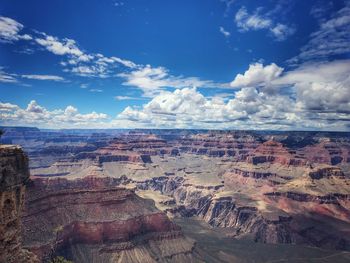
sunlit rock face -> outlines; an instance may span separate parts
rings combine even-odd
[[[270,140],[260,145],[253,151],[252,156],[247,157],[247,161],[255,165],[262,163],[278,163],[283,165],[287,165],[304,166],[306,165],[307,160],[301,158],[295,157],[292,151],[289,151],[288,148],[284,147],[282,143]]]
[[[173,217],[193,217],[207,223],[212,227],[223,229],[230,240],[248,240],[259,243],[304,245],[334,250],[350,250],[348,231],[350,227],[350,165],[348,156],[350,141],[349,133],[297,132],[207,131],[167,130],[139,130],[135,131],[119,131],[110,136],[106,134],[83,138],[78,132],[71,136],[59,133],[49,139],[50,143],[44,142],[38,137],[29,155],[34,157],[36,165],[31,166],[31,178],[23,221],[25,245],[42,258],[47,258],[55,245],[57,253],[79,262],[119,259],[127,260],[145,254],[154,260],[154,253],[165,260],[170,260],[171,253],[159,255],[159,251],[170,249],[167,244],[180,240],[179,255],[185,254],[193,256],[198,254],[185,252],[196,248],[171,221]],[[71,148],[72,140],[78,140],[83,147]],[[153,245],[154,237],[159,236],[160,243]],[[142,198],[154,200],[151,205]],[[59,155],[51,147],[53,141]],[[87,141],[94,147],[86,147]],[[163,249],[154,248],[164,244]],[[115,215],[116,221],[108,215]],[[38,236],[31,234],[38,232]]]
[[[133,190],[119,187],[120,181],[107,178],[88,178],[70,181],[60,178],[47,180],[38,178],[33,180],[28,188],[25,213],[22,219],[24,227],[23,232],[25,246],[36,254],[41,260],[46,261],[53,255],[62,255],[77,262],[154,262],[160,258],[165,262],[177,262],[193,260],[192,250],[194,249],[194,243],[183,236],[180,228],[169,220],[166,214],[155,208],[152,201],[143,199],[135,194]]]
[[[21,216],[24,203],[25,184],[29,178],[28,160],[26,156],[19,147],[8,145],[0,145],[0,228],[0,262],[7,262],[11,263],[24,262],[38,262],[35,256],[27,250],[22,249],[21,240]]]

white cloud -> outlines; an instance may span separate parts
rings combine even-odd
[[[235,77],[233,82],[239,82],[240,89],[230,94],[225,94],[226,99],[219,96],[206,97],[194,88],[188,88],[176,89],[172,92],[161,90],[148,102],[141,106],[128,106],[114,119],[109,119],[106,114],[93,112],[88,114],[82,114],[72,105],[63,110],[56,110],[50,111],[33,101],[24,109],[9,103],[0,103],[0,117],[2,125],[36,125],[40,127],[92,127],[163,128],[197,128],[220,129],[268,129],[305,130],[309,129],[334,130],[348,130],[350,117],[350,78],[348,74],[350,67],[350,59],[330,62],[306,64],[292,70],[286,71],[274,64],[264,66],[260,64],[252,64],[246,72]],[[136,98],[125,96],[117,96],[116,100],[132,99]],[[269,92],[272,88],[276,92]]]
[[[44,48],[48,51],[56,55],[64,57],[65,61],[61,61],[60,65],[64,67],[64,72],[71,72],[80,76],[97,77],[109,77],[113,76],[112,72],[119,66],[120,66],[132,69],[137,67],[138,65],[131,61],[120,58],[114,56],[110,57],[106,57],[101,54],[88,53],[79,48],[77,43],[75,40],[66,38],[61,39],[57,37],[49,35],[45,33],[34,30],[32,36],[27,34],[20,34],[20,32],[24,27],[22,24],[10,18],[0,16],[0,41],[5,42],[13,42],[17,40],[24,40],[29,41],[33,44]]]
[[[220,25],[219,30],[225,37],[229,37],[231,35],[230,32],[229,32],[226,30],[221,26]]]
[[[347,2],[346,6],[342,8],[333,14],[328,20],[324,19],[319,20],[321,23],[318,30],[314,32],[310,35],[310,40],[306,45],[302,47],[299,55],[289,60],[290,63],[297,63],[309,60],[322,60],[330,58],[332,56],[343,54],[349,54],[350,52],[350,2]]]
[[[289,36],[295,33],[295,28],[293,27],[289,27],[286,25],[279,23],[277,23],[274,27],[270,28],[270,30],[275,37],[278,41],[282,41],[284,40]]]
[[[10,103],[1,103],[0,101],[0,113],[3,112],[10,112],[19,108],[18,106]]]
[[[199,78],[193,77],[185,77],[179,76],[177,77],[170,75],[167,69],[163,67],[151,67],[149,64],[136,70],[126,73],[121,73],[117,75],[125,79],[124,85],[130,86],[134,86],[140,88],[144,92],[144,96],[148,97],[152,97],[160,92],[164,88],[169,87],[174,88],[195,87],[210,86],[215,85],[210,81],[200,80]]]
[[[33,38],[30,35],[26,34],[19,34],[19,32],[23,29],[23,25],[20,23],[10,18],[6,17],[0,16],[0,42],[11,42],[23,39],[24,40],[29,40]]]
[[[110,73],[110,71],[106,67],[99,65],[92,65],[88,66],[84,65],[85,66],[81,65],[82,66],[79,66],[71,68],[71,70],[65,70],[69,72],[69,71],[77,75],[87,77],[97,77],[104,78],[108,77],[108,73]]]
[[[219,0],[225,4],[225,16],[228,16],[230,10],[232,5],[233,5],[236,0]]]
[[[326,20],[327,16],[327,14],[331,12],[331,11],[334,7],[334,5],[332,1],[317,1],[312,7],[310,11],[310,15],[317,19],[320,22],[322,22]]]
[[[240,31],[245,32],[252,30],[260,30],[264,29],[268,30],[274,37],[278,41],[282,41],[295,32],[295,27],[284,25],[286,24],[277,23],[272,19],[266,15],[261,15],[260,12],[261,8],[257,8],[253,14],[249,14],[246,8],[243,6],[236,12],[235,19],[236,25]]]
[[[22,78],[38,80],[45,80],[60,81],[64,81],[66,80],[62,77],[54,75],[37,75],[31,74],[33,75],[21,75]]]
[[[124,6],[124,2],[115,2],[114,5],[115,7],[119,7]]]
[[[136,68],[137,66],[134,62],[127,60],[116,57],[111,57],[110,59],[114,61],[115,62],[119,63],[125,66],[125,67],[132,68]]]
[[[239,87],[254,86],[258,86],[262,84],[265,86],[273,80],[280,76],[283,70],[284,69],[278,66],[274,63],[270,64],[271,65],[264,66],[260,63],[256,63],[250,65],[248,70],[242,75],[243,74],[238,74],[232,82],[230,83],[231,87]]]
[[[172,92],[162,91],[149,102],[140,107],[127,107],[112,123],[116,125],[127,127],[189,128],[234,129],[295,129],[348,130],[350,117],[350,78],[348,73],[350,69],[350,60],[311,64],[306,64],[292,70],[284,72],[282,68],[273,63],[266,66],[259,64],[252,64],[244,74],[237,75],[232,83],[234,87],[242,88],[233,94],[234,98],[225,100],[219,97],[206,97],[193,88],[176,89]]]
[[[348,94],[350,94],[350,60],[339,60],[331,62],[323,62],[304,64],[295,69],[283,73],[283,69],[274,64],[265,67],[261,64],[255,64],[251,65],[244,75],[238,74],[230,85],[234,87],[240,87],[249,86],[260,87],[260,90],[268,95],[272,91],[277,92],[282,88],[288,88],[294,93],[296,100],[294,107],[302,111],[307,112],[312,115],[322,115],[323,118],[329,118],[324,113],[350,114],[350,98]]]
[[[44,47],[49,51],[56,55],[66,56],[66,61],[62,61],[60,64],[64,67],[66,72],[70,72],[80,76],[89,77],[98,77],[102,78],[111,77],[116,67],[121,66],[132,69],[138,67],[134,62],[116,57],[114,56],[110,57],[106,57],[101,54],[87,53],[81,50],[77,45],[75,40],[65,38],[63,39],[41,33],[42,37],[37,37],[35,40],[38,44]]]
[[[205,97],[195,89],[187,88],[183,89],[178,89],[173,92],[163,92],[154,98],[140,109],[135,107],[128,107],[120,114],[114,122],[115,124],[124,125],[128,127],[147,127],[170,128],[198,128],[221,129],[229,128],[234,129],[253,129],[257,128],[261,129],[269,127],[287,128],[291,126],[291,118],[297,116],[293,113],[283,111],[285,107],[293,102],[286,96],[270,97],[254,88],[246,88],[239,91],[235,94],[235,98],[231,99],[226,102],[221,98],[217,97],[210,99]],[[269,121],[276,123],[272,124],[266,122],[267,117]]]
[[[76,40],[65,38],[61,39],[57,37],[49,35],[45,33],[34,30],[32,43],[44,47],[47,51],[64,58],[59,64],[64,67],[63,71],[69,73],[84,77],[91,77],[106,78],[119,76],[125,80],[123,84],[129,86],[133,86],[141,89],[146,97],[151,97],[158,93],[163,89],[169,87],[174,88],[211,86],[215,85],[210,81],[204,81],[194,77],[173,76],[169,74],[168,70],[163,67],[154,67],[137,64],[129,60],[123,59],[115,56],[107,57],[99,53],[88,53],[79,48]],[[24,75],[23,78],[38,79],[47,79],[61,81],[60,77],[33,75]],[[9,75],[2,74],[0,80],[3,82],[9,82],[16,80]],[[15,32],[20,31],[23,26],[14,20],[10,19],[17,29],[11,30]],[[117,72],[124,72],[118,74]]]
[[[45,108],[44,108],[37,104],[38,103],[34,100],[32,100],[28,105],[26,111],[32,113],[44,113],[46,111]]]
[[[3,125],[17,125],[37,126],[47,128],[58,128],[81,127],[100,127],[105,124],[108,117],[106,114],[93,112],[85,114],[80,113],[74,106],[67,106],[64,110],[60,109],[50,111],[33,100],[28,105],[25,109],[20,107],[17,105],[9,103],[0,103],[0,123]]]
[[[0,67],[0,82],[9,83],[15,83],[19,81],[16,79],[14,74],[10,74],[2,70],[2,67]]]
[[[209,99],[204,96],[193,88],[186,88],[182,89],[178,89],[173,92],[163,92],[154,98],[148,103],[144,105],[142,109],[128,107],[117,117],[122,120],[134,121],[139,124],[150,125],[156,127],[175,127],[179,128],[190,127],[212,127],[214,123],[219,127],[227,125],[227,122],[232,122],[247,118],[247,112],[239,108],[237,101],[231,100],[226,104],[222,98]],[[240,98],[246,98],[244,90]]]
[[[92,89],[88,90],[91,92],[100,93],[104,91],[101,89]]]
[[[85,57],[83,51],[82,51],[76,46],[76,42],[75,41],[71,39],[67,39],[59,40],[58,38],[48,35],[44,34],[43,38],[36,38],[35,41],[40,45],[44,47],[49,51],[56,55],[70,55],[83,58],[82,60],[84,61],[88,59],[88,57]]]
[[[114,97],[117,101],[128,100],[144,100],[145,98],[136,97],[126,96],[116,96]]]
[[[271,19],[265,18],[260,15],[256,12],[256,13],[252,15],[248,13],[246,8],[245,7],[241,7],[238,11],[235,16],[235,21],[238,28],[243,31],[255,30],[264,29],[271,27],[272,23]]]
[[[343,113],[350,113],[350,78],[349,74],[350,70],[350,60],[337,60],[339,61],[316,63],[306,64],[299,67],[286,73],[282,76],[272,81],[272,85],[285,86],[292,86],[295,88],[298,101],[298,106],[306,110],[320,113],[324,112]]]

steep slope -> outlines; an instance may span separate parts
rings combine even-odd
[[[21,223],[20,219],[24,201],[25,184],[29,177],[28,160],[20,148],[9,145],[0,145],[0,228],[0,262],[15,263],[24,263],[39,262],[33,254],[26,250],[22,249],[20,234],[21,232]]]
[[[163,262],[184,262],[201,261],[195,256],[194,247],[194,242],[184,237],[179,227],[170,221],[166,215],[154,207],[154,202],[138,197],[133,190],[117,187],[118,181],[109,180],[109,178],[87,178],[77,181],[71,181],[63,179],[44,180],[39,178],[33,181],[28,190],[26,202],[26,211],[23,217],[23,223],[25,227],[23,231],[25,246],[36,254],[44,261],[48,259],[53,255],[63,255],[77,263],[82,262],[155,262],[159,260]]]
[[[350,206],[349,133],[299,132],[285,132],[265,131],[261,132],[239,131],[224,131],[138,130],[119,133],[113,138],[104,134],[105,141],[94,141],[95,148],[85,148],[83,136],[69,138],[51,138],[57,148],[52,148],[45,142],[45,148],[53,151],[35,151],[35,159],[47,158],[54,161],[47,165],[32,167],[31,172],[35,181],[33,188],[32,211],[35,211],[35,203],[39,206],[62,206],[52,201],[58,199],[63,203],[68,203],[70,208],[63,208],[74,214],[79,209],[79,205],[71,203],[71,198],[80,200],[85,210],[89,208],[84,202],[90,204],[96,211],[100,211],[99,204],[91,201],[102,194],[98,191],[108,190],[105,195],[112,202],[114,197],[118,200],[121,189],[115,189],[116,186],[136,189],[136,194],[154,200],[156,206],[171,217],[198,217],[215,228],[225,229],[225,233],[233,240],[242,240],[246,238],[261,243],[289,243],[333,249],[350,250],[349,228]],[[67,248],[60,248],[69,258],[90,250],[86,249],[87,244],[75,241]],[[109,220],[103,213],[100,218],[93,218],[88,214],[78,214],[66,227],[76,229],[74,222],[80,218],[88,222]],[[136,207],[140,201],[131,194],[127,199]],[[72,144],[71,140],[78,140],[82,147],[64,147]],[[41,215],[56,218],[61,212],[62,207],[52,214]],[[40,191],[45,192],[43,199],[48,203],[36,200],[35,195],[41,196]],[[104,236],[104,227],[96,226],[100,234]],[[145,214],[151,214],[146,203],[141,208],[147,208]],[[60,218],[54,227],[64,221]],[[59,149],[60,154],[56,156],[55,149]],[[57,193],[61,197],[49,197]],[[28,212],[28,218],[36,218]]]

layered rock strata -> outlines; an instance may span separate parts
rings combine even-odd
[[[13,263],[38,262],[37,258],[33,254],[26,250],[22,249],[21,240],[21,215],[24,202],[25,184],[29,178],[28,161],[26,156],[18,146],[0,145],[0,228],[0,262]]]
[[[194,258],[194,242],[185,238],[178,226],[171,222],[165,214],[155,208],[153,201],[140,198],[131,190],[115,186],[121,182],[101,178],[92,180],[88,178],[78,181],[58,180],[54,179],[47,181],[38,178],[33,181],[29,188],[26,201],[26,210],[22,220],[25,226],[23,233],[25,246],[45,262],[54,255],[62,255],[76,262],[155,262],[159,260],[163,262],[191,262]]]

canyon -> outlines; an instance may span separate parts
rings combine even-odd
[[[17,168],[12,184],[25,190],[13,190],[21,193],[17,210],[16,237],[22,236],[21,248],[37,260],[48,262],[54,256],[62,256],[75,262],[256,262],[257,258],[264,258],[263,262],[271,260],[293,259],[298,253],[315,262],[328,262],[323,258],[329,258],[330,262],[347,262],[350,257],[350,133],[314,132],[171,130],[42,130],[24,127],[3,127],[2,143],[20,145],[29,158],[29,172],[26,168],[26,157],[14,162]],[[11,155],[25,156],[17,146],[2,146],[2,152],[12,151]],[[256,246],[256,255],[244,254],[244,249],[248,251],[250,246]],[[281,255],[280,251],[295,251],[299,252]],[[6,160],[2,166],[5,171],[10,166]],[[246,248],[234,249],[236,243],[238,247],[244,244]],[[217,240],[217,245],[213,244],[208,240]],[[200,227],[200,233],[192,232]],[[3,155],[2,160],[11,159]],[[266,255],[265,249],[271,251]],[[2,180],[1,185],[7,184]]]

